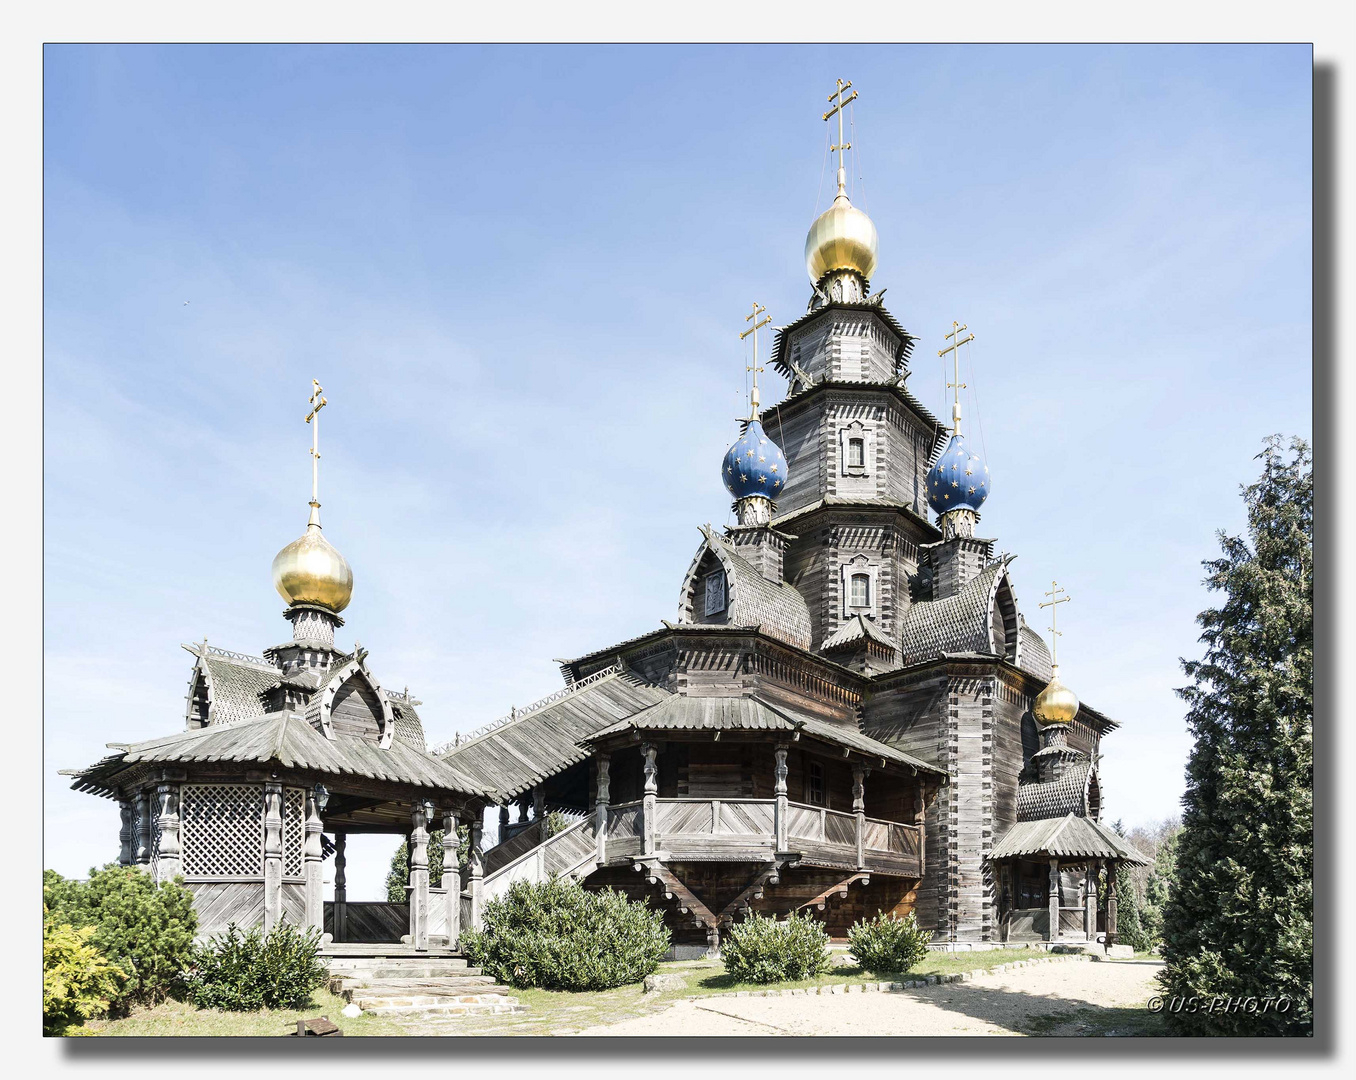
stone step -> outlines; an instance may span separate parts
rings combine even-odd
[[[377,964],[354,966],[326,965],[332,977],[371,980],[397,978],[453,978],[476,977],[480,975],[480,969],[467,966],[464,961],[457,964],[412,963],[400,964]]]
[[[489,1015],[525,1012],[527,1008],[512,998],[502,998],[497,1002],[465,1003],[445,1001],[435,1004],[400,1004],[378,1005],[364,1011],[379,1016],[461,1017],[475,1015]]]
[[[373,991],[353,991],[349,1001],[366,1011],[380,1007],[403,1007],[445,1005],[500,1004],[510,1000],[510,996],[495,992],[478,994],[474,993],[442,994],[421,992]]]
[[[338,994],[378,994],[382,993],[403,994],[414,993],[447,995],[489,993],[509,993],[510,987],[497,985],[487,977],[456,979],[396,979],[370,980],[339,978],[332,978],[330,982],[331,992]]]

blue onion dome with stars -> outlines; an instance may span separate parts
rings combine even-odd
[[[989,471],[982,459],[969,448],[963,436],[959,433],[953,434],[945,449],[927,475],[927,495],[930,506],[939,516],[961,507],[977,512],[988,496],[990,489]]]
[[[742,436],[727,450],[723,465],[723,479],[726,487],[736,500],[754,496],[775,499],[785,486],[788,473],[786,459],[780,447],[767,436],[760,422],[754,419],[746,421]]]

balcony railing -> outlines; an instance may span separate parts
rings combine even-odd
[[[736,799],[654,798],[651,827],[647,831],[645,799],[608,807],[605,853],[609,859],[643,854],[650,850],[667,852],[671,857],[709,857],[714,852],[730,858],[768,859],[778,852],[778,799]],[[800,856],[802,862],[921,875],[921,830],[917,826],[871,818],[826,808],[788,802],[783,804],[785,849]]]

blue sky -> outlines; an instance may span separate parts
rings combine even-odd
[[[68,791],[54,770],[97,760],[106,741],[148,738],[180,726],[192,639],[255,653],[288,637],[268,563],[304,527],[310,476],[304,402],[313,374],[327,386],[321,485],[327,535],[353,564],[357,584],[340,641],[362,641],[383,684],[415,691],[433,741],[479,725],[559,688],[554,657],[579,655],[671,620],[700,524],[728,520],[718,468],[744,394],[741,318],[757,299],[780,326],[805,311],[804,233],[833,192],[821,113],[836,76],[855,84],[853,197],[877,222],[886,305],[919,340],[910,388],[945,415],[940,338],[958,318],[978,335],[966,364],[966,415],[994,475],[982,529],[1010,553],[1027,621],[1053,576],[1075,600],[1061,612],[1061,672],[1081,697],[1121,721],[1103,760],[1108,815],[1132,825],[1174,813],[1187,749],[1177,657],[1198,655],[1194,616],[1207,602],[1199,561],[1216,553],[1214,530],[1242,528],[1239,490],[1267,433],[1310,435],[1310,52],[1308,47],[47,47],[45,51],[45,443],[46,865],[73,874],[117,855],[113,805]],[[376,890],[385,842],[354,859],[355,895]]]

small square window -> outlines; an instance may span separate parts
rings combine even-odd
[[[848,467],[854,469],[865,469],[865,447],[863,438],[851,438],[848,442]]]
[[[726,587],[725,573],[719,570],[705,576],[705,586],[704,613],[708,616],[724,611],[726,607]]]
[[[812,761],[808,763],[806,777],[806,799],[811,805],[826,806],[824,772],[822,764],[818,762]]]
[[[851,576],[850,583],[850,606],[855,607],[868,607],[870,603],[870,575],[858,573]]]

